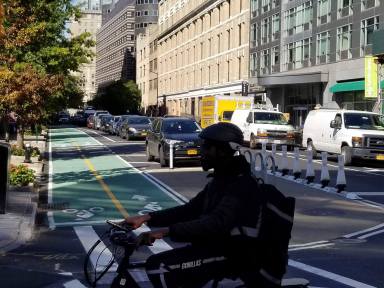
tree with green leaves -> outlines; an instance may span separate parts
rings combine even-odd
[[[98,95],[90,104],[100,109],[104,109],[108,111],[112,114],[117,115],[129,113],[139,113],[140,109],[141,98],[141,94],[135,82],[131,80],[124,82],[120,80],[115,82],[111,84],[105,88],[104,93]]]
[[[69,20],[78,20],[81,16],[80,10],[72,4],[70,0],[37,0],[33,1],[19,0],[1,0],[0,5],[0,112],[3,116],[12,111],[18,114],[18,145],[22,147],[24,126],[37,123],[47,117],[49,113],[64,106],[57,106],[57,103],[69,103],[72,94],[78,98],[78,90],[74,89],[75,78],[71,75],[71,71],[78,71],[81,64],[88,63],[94,55],[90,49],[95,44],[88,33],[84,33],[76,37],[67,37],[68,30],[66,26]]]

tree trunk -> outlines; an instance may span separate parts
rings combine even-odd
[[[17,147],[22,149],[23,147],[24,149],[24,128],[22,124],[18,124],[17,127]]]

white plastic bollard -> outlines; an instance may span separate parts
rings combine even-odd
[[[306,174],[307,184],[312,183],[314,180],[315,176],[313,164],[313,158],[312,160],[313,155],[311,150],[307,150],[307,167]]]
[[[287,175],[289,171],[288,167],[287,150],[287,146],[285,145],[283,146],[282,147],[282,153],[281,166],[282,174],[283,176]]]
[[[327,152],[323,152],[321,153],[322,157],[322,163],[321,176],[321,180],[322,188],[327,187],[330,181],[329,169],[328,171],[327,160],[328,156]]]
[[[295,146],[294,151],[293,169],[293,171],[294,179],[298,179],[301,175],[301,171],[299,155],[299,148]]]
[[[346,184],[346,180],[344,168],[344,157],[343,155],[339,155],[338,158],[338,170],[336,184],[338,194],[339,193],[342,191],[344,191],[347,185]]]
[[[262,148],[261,153],[263,157],[263,160],[265,163],[267,154],[266,149],[266,143],[262,143]]]
[[[173,158],[174,150],[173,152],[174,144],[171,140],[170,145],[170,152],[169,167],[171,169],[173,169],[173,160],[174,156]]]
[[[274,158],[277,158],[275,157],[276,155],[276,144],[272,144],[271,153]]]

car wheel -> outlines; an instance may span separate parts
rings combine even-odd
[[[257,148],[257,144],[256,137],[254,134],[251,134],[250,140],[250,144],[249,145],[251,149],[255,149]]]
[[[168,161],[165,159],[164,150],[163,152],[163,147],[160,147],[159,150],[159,160],[161,167],[166,167],[168,166],[168,162],[167,164]]]
[[[307,144],[307,148],[311,150],[312,151],[312,155],[313,159],[315,159],[317,155],[317,151],[312,141],[310,139]]]
[[[352,164],[352,151],[350,147],[348,146],[343,146],[341,149],[341,155],[345,156],[344,157],[344,165],[347,166]]]
[[[150,154],[148,142],[146,146],[146,151],[147,161],[152,161],[154,160],[154,156]]]

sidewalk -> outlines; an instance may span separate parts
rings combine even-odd
[[[30,186],[20,187],[9,186],[6,213],[4,214],[0,214],[0,254],[16,248],[19,246],[32,239],[36,213],[37,209],[38,194],[35,191],[33,184],[28,185]],[[32,163],[26,164],[27,166],[35,171],[36,176],[40,175],[43,166],[43,162],[39,162],[37,157],[31,158]],[[11,156],[11,163],[15,165],[21,164],[24,160],[24,156]],[[44,148],[43,141],[38,143],[35,141],[31,141],[31,146],[38,146],[41,152],[43,153],[45,149]],[[25,141],[27,144],[29,141]]]

